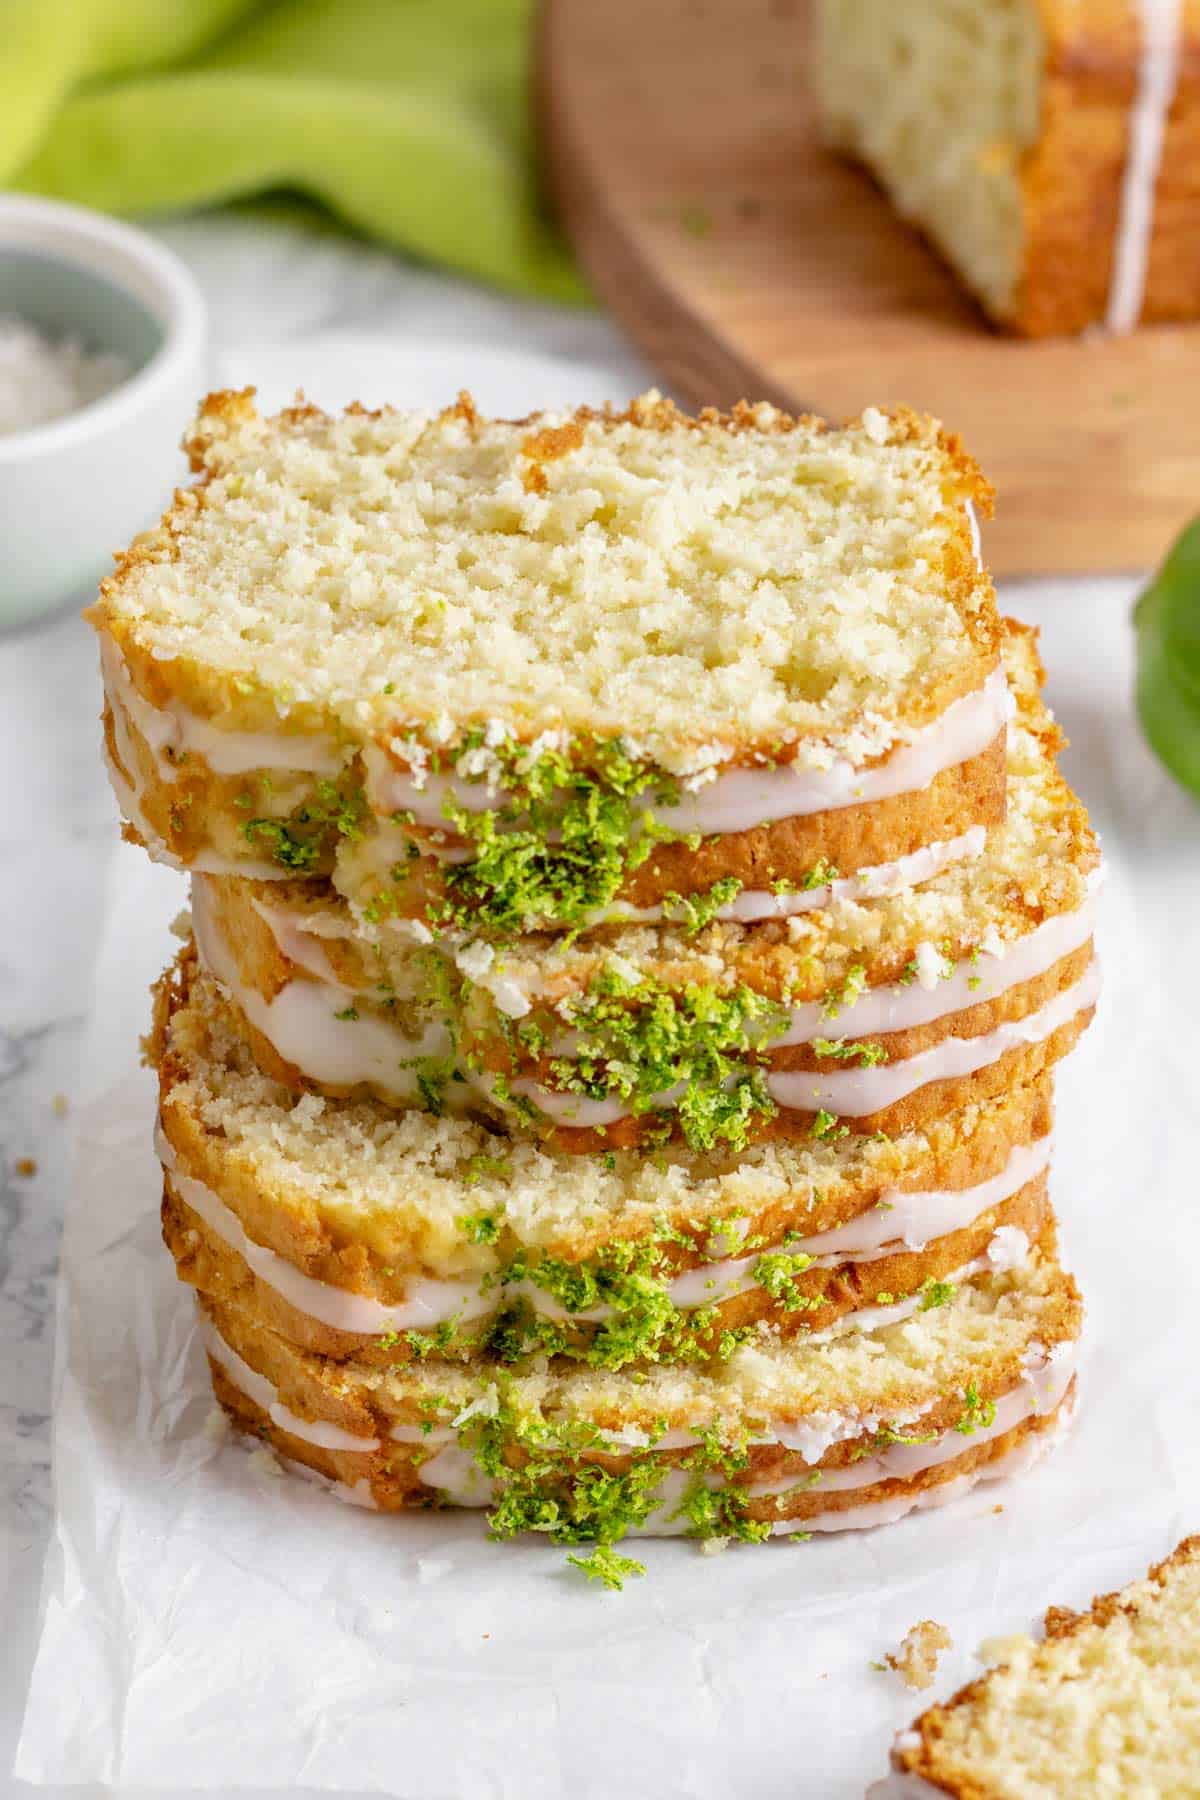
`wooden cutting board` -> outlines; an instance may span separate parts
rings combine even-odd
[[[1200,327],[1153,328],[1121,340],[1022,342],[995,334],[922,239],[899,222],[868,177],[822,149],[808,88],[808,0],[544,0],[539,26],[538,107],[552,188],[577,250],[597,289],[677,395],[691,403],[728,405],[744,395],[841,419],[868,405],[902,402],[931,411],[960,433],[998,489],[997,517],[984,533],[988,564],[1004,576],[1141,569],[1159,561],[1173,535],[1200,506]]]

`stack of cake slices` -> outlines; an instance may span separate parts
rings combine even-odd
[[[1028,1466],[1070,1418],[1080,1296],[1059,1263],[1048,1191],[1053,1069],[1092,1017],[1096,840],[1059,771],[1032,633],[997,617],[974,520],[991,495],[973,463],[933,420],[872,410],[842,430],[756,406],[690,419],[653,394],[620,412],[483,420],[466,397],[438,416],[300,407],[267,419],[244,393],[207,400],[186,444],[199,479],[120,561],[91,616],[101,635],[107,756],[131,840],[191,873],[190,935],[159,987],[149,1051],[159,1073],[164,1235],[181,1278],[196,1290],[217,1398],[233,1421],[345,1498],[380,1508],[485,1506],[497,1536],[530,1529],[594,1548],[587,1572],[619,1581],[618,1539],[643,1532],[745,1540],[881,1525]]]

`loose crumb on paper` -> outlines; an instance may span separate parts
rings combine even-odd
[[[65,1118],[69,1115],[70,1107],[69,1097],[65,1093],[59,1092],[53,1096],[52,1105],[52,1110],[55,1117],[61,1119]]]
[[[896,1652],[889,1653],[885,1659],[885,1666],[896,1670],[910,1689],[921,1690],[929,1688],[933,1683],[940,1653],[951,1648],[953,1641],[950,1633],[944,1625],[932,1620],[923,1620],[914,1625],[905,1636]]]
[[[249,1453],[248,1462],[256,1472],[272,1479],[282,1479],[284,1472],[272,1451],[264,1445],[259,1445]]]
[[[33,1157],[25,1156],[17,1159],[15,1163],[15,1171],[18,1177],[28,1179],[36,1176],[38,1169],[37,1161]]]
[[[227,1415],[221,1407],[215,1405],[207,1413],[203,1427],[203,1435],[212,1442],[220,1443],[230,1436],[231,1429]]]

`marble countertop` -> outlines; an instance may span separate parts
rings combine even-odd
[[[0,826],[0,1397],[0,1604],[9,1654],[0,1659],[0,1795],[34,1792],[9,1776],[36,1625],[41,1562],[51,1514],[48,1436],[57,1245],[72,1141],[71,1110],[118,828],[99,754],[99,691],[93,635],[77,616],[82,595],[57,618],[0,640],[0,705],[5,747]],[[603,316],[513,300],[409,266],[387,253],[306,224],[235,213],[174,222],[158,234],[192,267],[209,302],[214,347],[220,351],[295,340],[333,329],[376,331],[401,339],[525,348],[602,367],[630,394],[652,383],[653,375]]]

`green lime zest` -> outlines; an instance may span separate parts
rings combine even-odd
[[[857,1061],[864,1067],[876,1066],[888,1062],[888,1053],[881,1043],[870,1041],[848,1041],[844,1039],[832,1040],[825,1038],[815,1038],[812,1043],[813,1050],[818,1056],[834,1058],[846,1062]]]
[[[312,796],[284,819],[261,817],[246,820],[241,827],[242,834],[253,847],[267,853],[282,867],[298,874],[311,873],[326,851],[331,838],[343,837],[352,841],[362,837],[368,811],[361,786],[344,790],[331,780],[316,781]]]
[[[953,1429],[963,1435],[971,1435],[978,1429],[989,1429],[994,1422],[996,1410],[994,1400],[983,1401],[973,1380],[964,1391],[964,1411]]]
[[[567,1556],[567,1563],[579,1569],[589,1581],[598,1581],[607,1589],[621,1591],[627,1578],[644,1576],[646,1572],[645,1564],[636,1559],[619,1554],[609,1544],[598,1544],[587,1557]]]
[[[637,973],[627,977],[609,965],[591,980],[586,995],[572,1009],[570,1023],[581,1041],[578,1056],[552,1058],[549,1072],[557,1088],[594,1099],[620,1099],[636,1117],[661,1107],[663,1094],[678,1092],[675,1110],[684,1137],[693,1150],[708,1151],[721,1144],[735,1151],[745,1148],[754,1119],[773,1116],[776,1110],[758,1061],[764,1045],[787,1028],[787,1011],[745,985],[726,991],[697,982],[676,989]]]
[[[656,844],[680,836],[658,822],[648,801],[663,808],[679,802],[677,785],[661,771],[628,756],[619,738],[576,745],[573,756],[508,740],[490,749],[491,779],[507,792],[504,806],[475,812],[462,807],[450,794],[442,805],[447,824],[472,846],[472,858],[443,870],[444,898],[429,908],[432,921],[504,939],[541,925],[579,930],[614,901],[627,877],[651,855]],[[485,743],[480,729],[468,735],[453,756],[456,762]]]

